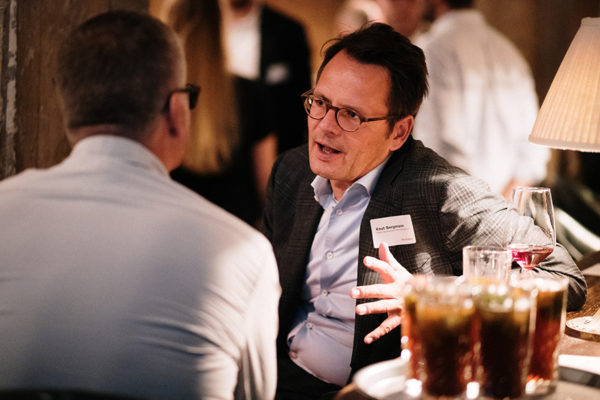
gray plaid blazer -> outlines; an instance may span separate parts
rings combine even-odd
[[[366,285],[381,282],[378,274],[364,267],[362,261],[365,256],[378,256],[378,251],[373,244],[370,219],[410,214],[416,238],[416,244],[389,247],[394,256],[410,273],[417,274],[462,275],[462,247],[474,244],[500,244],[508,240],[511,213],[507,203],[500,195],[492,193],[484,182],[451,165],[419,141],[409,137],[406,143],[392,155],[380,176],[362,220],[360,230],[357,285]],[[277,343],[279,356],[286,356],[288,349],[286,339],[298,308],[311,246],[323,210],[315,199],[311,183],[315,176],[310,170],[307,146],[303,145],[282,155],[274,165],[269,183],[263,231],[273,245],[278,265],[282,290],[279,309],[280,326]],[[385,315],[357,316],[351,365],[353,371],[372,363],[396,357],[400,354],[400,333],[398,328],[370,345],[364,344],[363,337],[385,319]],[[585,301],[586,289],[585,279],[564,248],[557,246],[556,250],[536,269],[539,274],[561,274],[570,277],[568,304],[569,310],[581,307]]]

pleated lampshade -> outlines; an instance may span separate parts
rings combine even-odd
[[[560,66],[541,107],[532,131],[529,137],[530,142],[555,148],[594,152],[600,152],[600,18],[584,18]]]

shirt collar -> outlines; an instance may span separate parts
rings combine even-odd
[[[357,189],[353,188],[362,187],[370,198],[383,169],[392,155],[391,154],[386,157],[387,158],[372,170],[356,181],[347,189],[342,198],[346,196],[346,193]],[[312,180],[311,186],[313,187],[315,200],[324,208],[325,208],[333,194],[329,180],[318,175]]]
[[[149,150],[139,142],[128,138],[112,135],[94,135],[83,139],[76,143],[71,153],[70,159],[83,161],[89,158],[89,156],[100,156],[117,159],[123,162],[153,170],[163,175],[169,176],[169,174],[162,162]]]

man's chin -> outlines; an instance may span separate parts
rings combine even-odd
[[[310,168],[311,170],[314,174],[326,179],[331,179],[335,177],[334,173],[332,172],[335,170],[334,166],[330,165],[322,165],[325,164],[321,161],[315,161],[311,159],[310,162]]]

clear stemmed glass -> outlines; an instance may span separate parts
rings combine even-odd
[[[512,253],[514,260],[521,266],[523,271],[530,271],[550,254],[554,249],[556,242],[554,212],[550,189],[542,187],[516,187],[512,193],[512,204],[519,216],[514,223],[513,235],[508,247]]]

